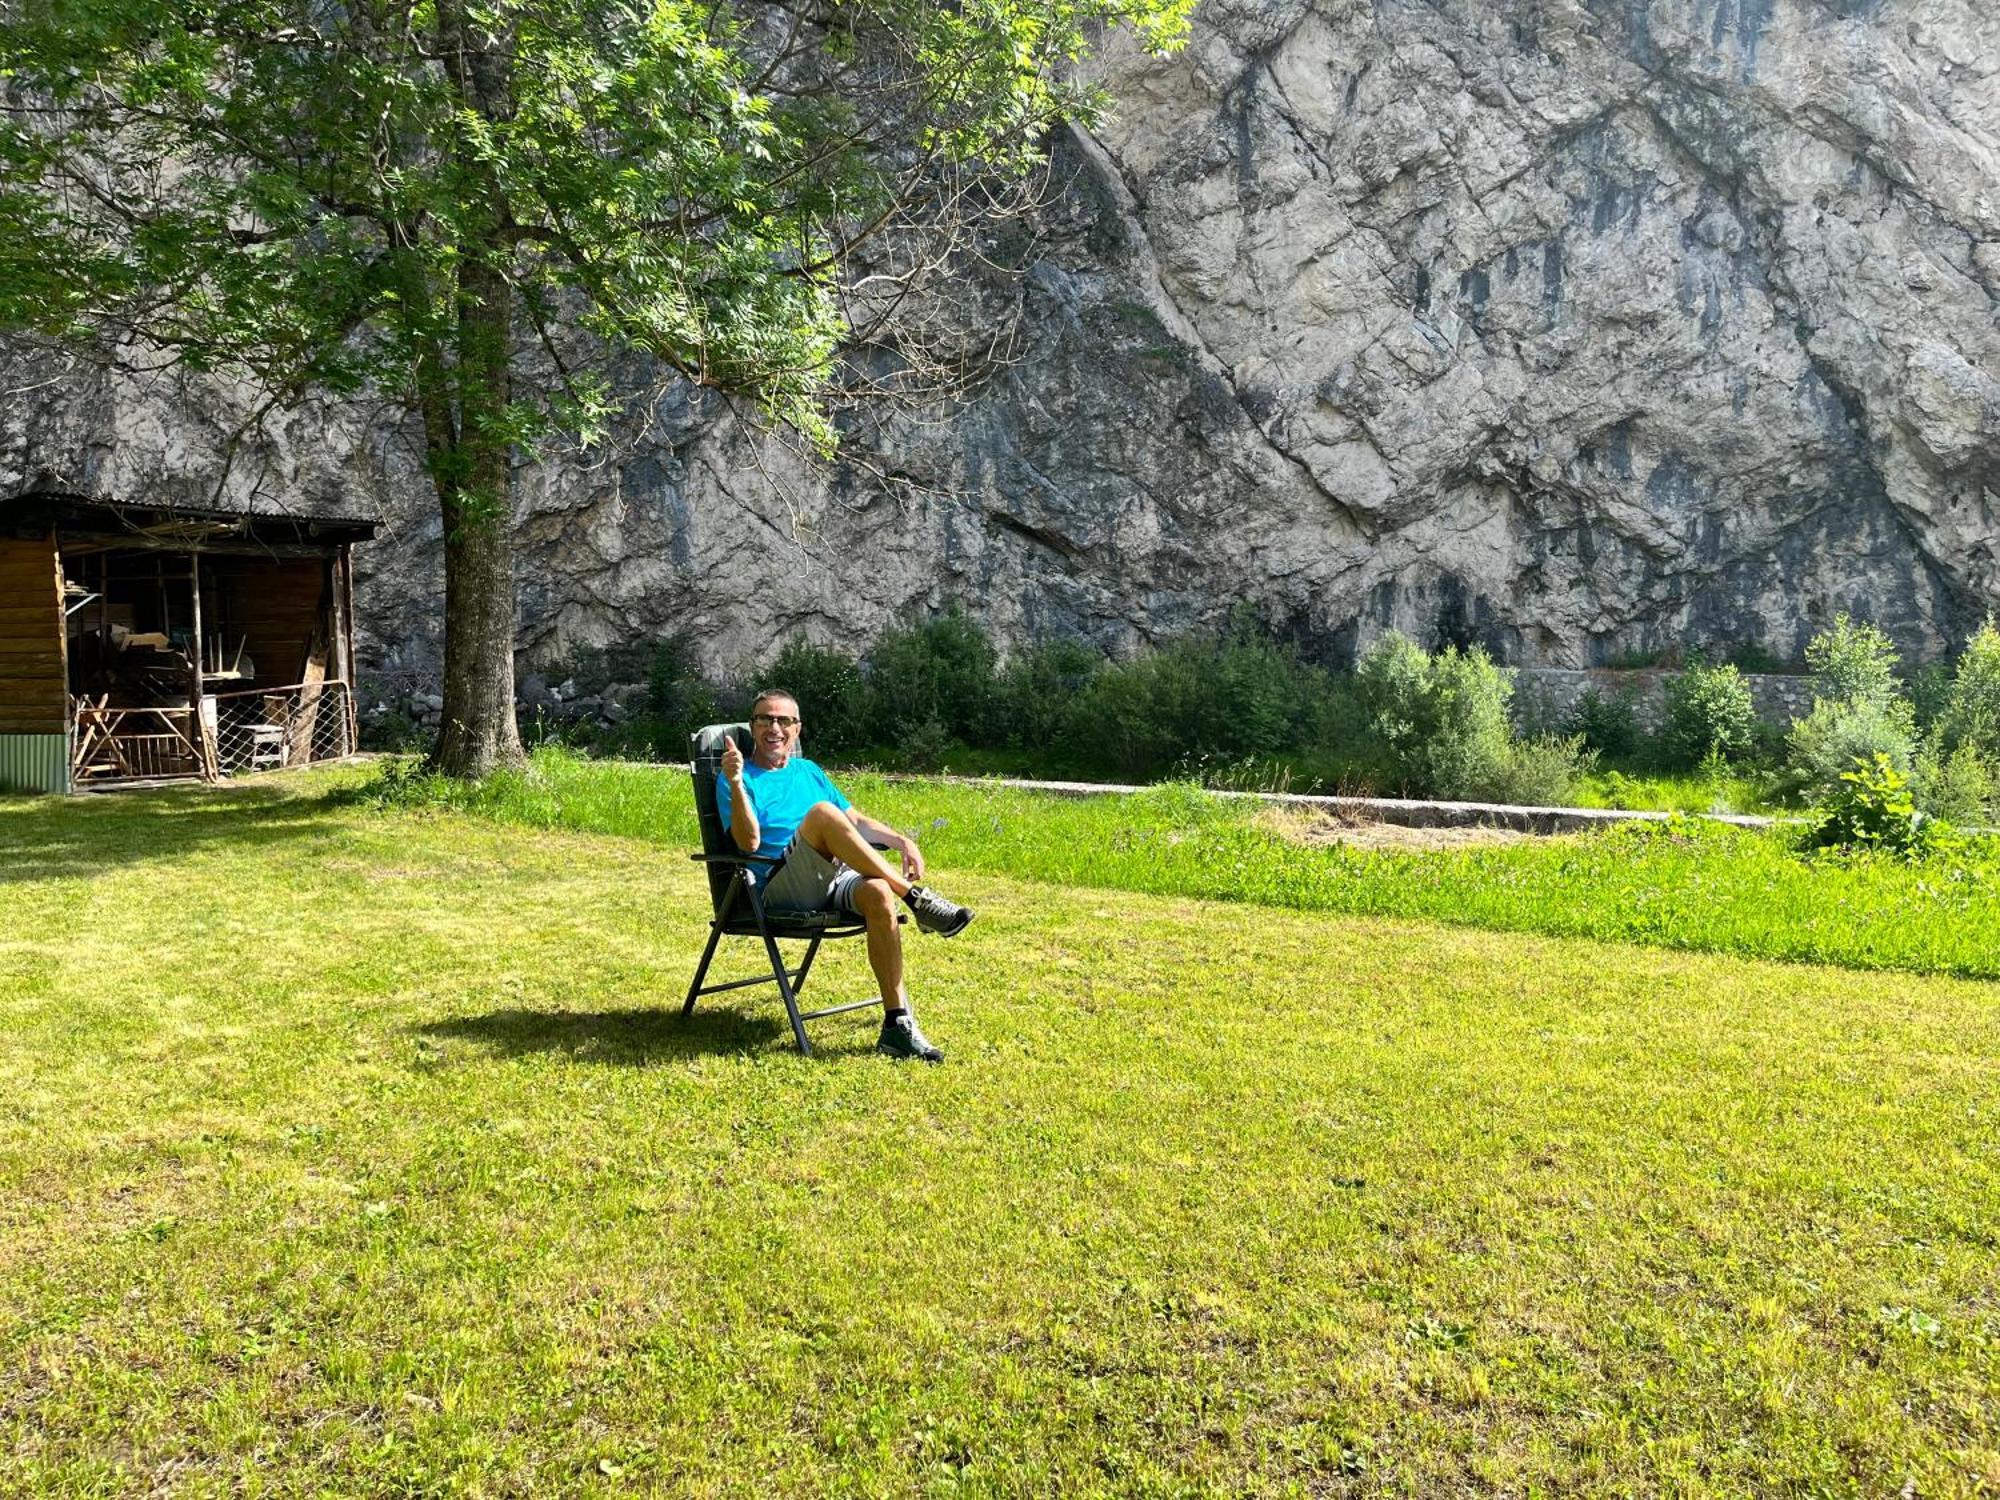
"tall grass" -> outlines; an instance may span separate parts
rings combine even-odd
[[[1596,834],[1429,852],[1400,852],[1306,843],[1259,820],[1257,808],[1174,784],[1133,796],[1063,798],[1003,788],[854,777],[845,786],[858,804],[917,835],[942,882],[956,869],[982,870],[1046,883],[1050,902],[1074,899],[1064,888],[1127,890],[1331,913],[1410,916],[1464,925],[1869,968],[2000,979],[2000,852],[1990,840],[1971,841],[1957,854],[1912,864],[1884,858],[1801,855],[1789,835],[1697,822],[1632,825]],[[433,802],[522,824],[598,831],[693,847],[697,838],[688,773],[679,768],[590,762],[557,751],[538,755],[529,772],[470,787],[421,780],[387,783],[374,795],[406,804]]]

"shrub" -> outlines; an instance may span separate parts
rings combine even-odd
[[[795,640],[784,645],[760,678],[759,686],[779,686],[794,694],[800,706],[803,751],[814,758],[849,755],[866,747],[870,738],[866,689],[858,664],[838,651]]]
[[[1512,738],[1507,715],[1512,674],[1492,663],[1481,649],[1465,653],[1452,646],[1431,657],[1400,633],[1390,632],[1365,654],[1356,670],[1356,696],[1385,768],[1400,790],[1445,798],[1479,798],[1491,795],[1507,774]]]
[[[379,715],[361,718],[359,740],[361,750],[373,752],[403,753],[418,752],[428,754],[436,734],[435,729],[428,729],[397,708]]]
[[[1566,806],[1577,780],[1594,772],[1598,753],[1587,746],[1581,736],[1567,737],[1541,736],[1513,740],[1485,796],[1496,801],[1528,806]]]
[[[1186,640],[1134,660],[1104,667],[1076,702],[1068,733],[1075,754],[1139,777],[1163,773],[1198,757],[1235,757],[1292,753],[1312,741],[1328,686],[1324,672],[1302,663],[1289,650],[1240,630],[1219,641]]]
[[[934,620],[884,634],[869,659],[866,676],[874,736],[900,741],[921,729],[927,737],[943,736],[969,744],[986,742],[995,718],[995,650],[980,626],[955,606]]]
[[[1894,766],[1886,755],[1880,754],[1859,760],[1841,776],[1842,787],[1825,805],[1809,839],[1814,846],[1910,854],[1920,849],[1922,817],[1915,808],[1908,777]]]
[[[679,757],[688,736],[705,725],[719,721],[724,713],[723,695],[701,672],[692,633],[680,630],[655,642],[647,675],[646,714],[656,743],[668,754]]]
[[[1075,752],[1085,762],[1138,778],[1164,771],[1190,750],[1185,726],[1196,717],[1194,706],[1200,689],[1198,669],[1187,651],[1172,649],[1105,666],[1074,706],[1067,735]]]
[[[1945,712],[1951,695],[1953,674],[1949,666],[1940,662],[1933,662],[1919,669],[1909,680],[1909,694],[1913,707],[1917,729],[1920,735],[1928,736]]]
[[[996,689],[1000,735],[1009,746],[1044,751],[1059,749],[1069,744],[1076,725],[1076,706],[1106,663],[1101,654],[1077,641],[1065,637],[1033,646],[1010,660],[1000,673]]]
[[[1898,656],[1888,636],[1872,625],[1855,622],[1845,612],[1837,614],[1830,628],[1814,637],[1805,650],[1807,663],[1812,673],[1816,698],[1829,701],[1885,705],[1901,697],[1897,676]]]
[[[1794,722],[1786,743],[1786,783],[1808,802],[1818,804],[1843,791],[1845,776],[1852,771],[1857,760],[1868,762],[1881,755],[1902,774],[1911,773],[1915,759],[1914,722],[1908,702],[1893,696],[1885,700],[1860,698],[1818,699],[1807,716]]]
[[[1965,743],[1947,754],[1941,754],[1933,744],[1918,757],[1912,780],[1916,807],[1925,815],[1959,825],[1981,825],[1991,821],[1996,800],[2000,800],[2000,787],[1989,764],[1974,746]]]
[[[1592,687],[1586,689],[1568,715],[1565,726],[1572,737],[1579,738],[1588,749],[1610,759],[1628,759],[1636,755],[1641,745],[1641,731],[1637,715],[1636,694],[1629,686],[1607,696]]]
[[[1730,664],[1710,666],[1697,661],[1667,683],[1664,692],[1664,719],[1661,738],[1663,749],[1672,764],[1692,768],[1713,752],[1732,762],[1747,758],[1756,744],[1758,723],[1749,689],[1737,667]]]
[[[1988,764],[2000,764],[2000,632],[1991,618],[1971,638],[1954,674],[1949,694],[1933,730],[1940,752],[1948,753],[1964,745],[1971,745]]]

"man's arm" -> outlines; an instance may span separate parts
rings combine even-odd
[[[761,842],[761,830],[743,773],[744,756],[732,737],[725,743],[721,763],[721,770],[728,787],[731,802],[729,828],[732,839],[742,852],[754,855]]]
[[[846,816],[860,834],[872,844],[896,850],[901,853],[904,877],[913,882],[922,880],[924,866],[923,857],[914,839],[865,813],[857,807],[849,806],[846,810]]]

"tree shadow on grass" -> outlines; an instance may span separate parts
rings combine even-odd
[[[588,1012],[552,1011],[512,1008],[413,1026],[416,1035],[478,1043],[502,1058],[559,1052],[577,1061],[616,1066],[642,1066],[705,1055],[746,1052],[769,1046],[780,1037],[790,1042],[790,1025],[781,1012],[702,1008],[684,1022],[678,1007]]]

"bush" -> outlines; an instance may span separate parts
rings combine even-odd
[[[1630,759],[1640,750],[1642,737],[1637,715],[1635,690],[1627,686],[1608,696],[1591,687],[1586,689],[1569,714],[1565,725],[1571,737],[1579,738],[1588,749],[1610,759]]]
[[[1757,742],[1758,722],[1748,686],[1736,666],[1729,664],[1712,666],[1695,662],[1665,685],[1662,748],[1672,764],[1691,769],[1712,753],[1732,762],[1747,759]]]
[[[1836,615],[1831,627],[1813,638],[1806,649],[1806,659],[1813,676],[1815,696],[1823,701],[1885,705],[1902,697],[1897,675],[1898,655],[1888,636],[1874,626],[1855,622],[1845,612]]]
[[[1972,638],[1957,665],[1948,697],[1933,729],[1939,751],[1945,754],[1970,744],[1988,764],[2000,764],[2000,632],[1990,617]]]
[[[799,703],[802,722],[802,750],[815,758],[850,755],[867,747],[870,738],[866,687],[858,664],[836,650],[818,647],[803,641],[787,642],[765,670],[758,687],[775,686],[792,693]]]
[[[1904,855],[1920,852],[1923,841],[1921,830],[1923,821],[1914,804],[1908,777],[1891,763],[1885,754],[1859,760],[1841,776],[1842,787],[1826,804],[1809,840],[1816,847],[1882,851]]]
[[[869,658],[866,678],[873,737],[899,743],[920,731],[928,741],[940,736],[967,744],[989,743],[995,720],[995,650],[980,626],[955,606],[930,622],[885,633]]]
[[[1842,792],[1856,761],[1872,762],[1879,754],[1904,775],[1912,771],[1915,760],[1914,720],[1908,702],[1894,695],[1885,700],[1864,698],[1818,699],[1807,716],[1794,722],[1786,743],[1786,782],[1809,803],[1818,804]]]
[[[1953,675],[1950,666],[1935,661],[1919,669],[1909,680],[1909,696],[1913,706],[1917,730],[1920,735],[1929,736],[1947,708],[1952,690]]]
[[[1325,672],[1302,663],[1288,649],[1240,630],[1219,641],[1186,640],[1137,659],[1104,667],[1075,702],[1066,736],[1078,758],[1112,766],[1125,775],[1146,776],[1168,772],[1202,756],[1227,758],[1294,753],[1313,741],[1328,686]]]
[[[1171,648],[1126,662],[1109,664],[1094,678],[1084,696],[1075,703],[1066,735],[1076,755],[1085,762],[1136,778],[1160,774],[1198,747],[1187,729],[1199,716],[1200,672],[1194,652],[1181,648]]]
[[[1725,660],[1745,673],[1767,674],[1784,673],[1790,664],[1760,640],[1749,640],[1738,643],[1727,653]]]
[[[653,737],[662,752],[678,759],[687,739],[693,732],[724,717],[723,695],[700,671],[693,635],[681,630],[659,640],[653,648],[646,681],[647,693],[645,714]]]
[[[1356,670],[1356,696],[1383,765],[1398,791],[1452,799],[1480,799],[1493,794],[1509,772],[1512,739],[1507,712],[1512,689],[1511,674],[1493,664],[1481,649],[1463,653],[1451,646],[1432,657],[1400,633],[1390,632],[1365,654]]]
[[[1078,701],[1085,696],[1106,662],[1100,653],[1071,639],[1059,639],[1034,646],[1008,662],[999,675],[996,691],[1000,735],[1008,746],[1046,752],[1067,747],[1072,737]]]
[[[1917,759],[1913,779],[1914,799],[1919,812],[1958,825],[1982,825],[1991,822],[2000,790],[1991,766],[1973,745],[1965,744],[1944,755],[1931,745]]]
[[[1578,736],[1567,737],[1541,736],[1511,740],[1503,761],[1485,795],[1492,800],[1524,806],[1566,806],[1577,781],[1595,771],[1598,755]]]

